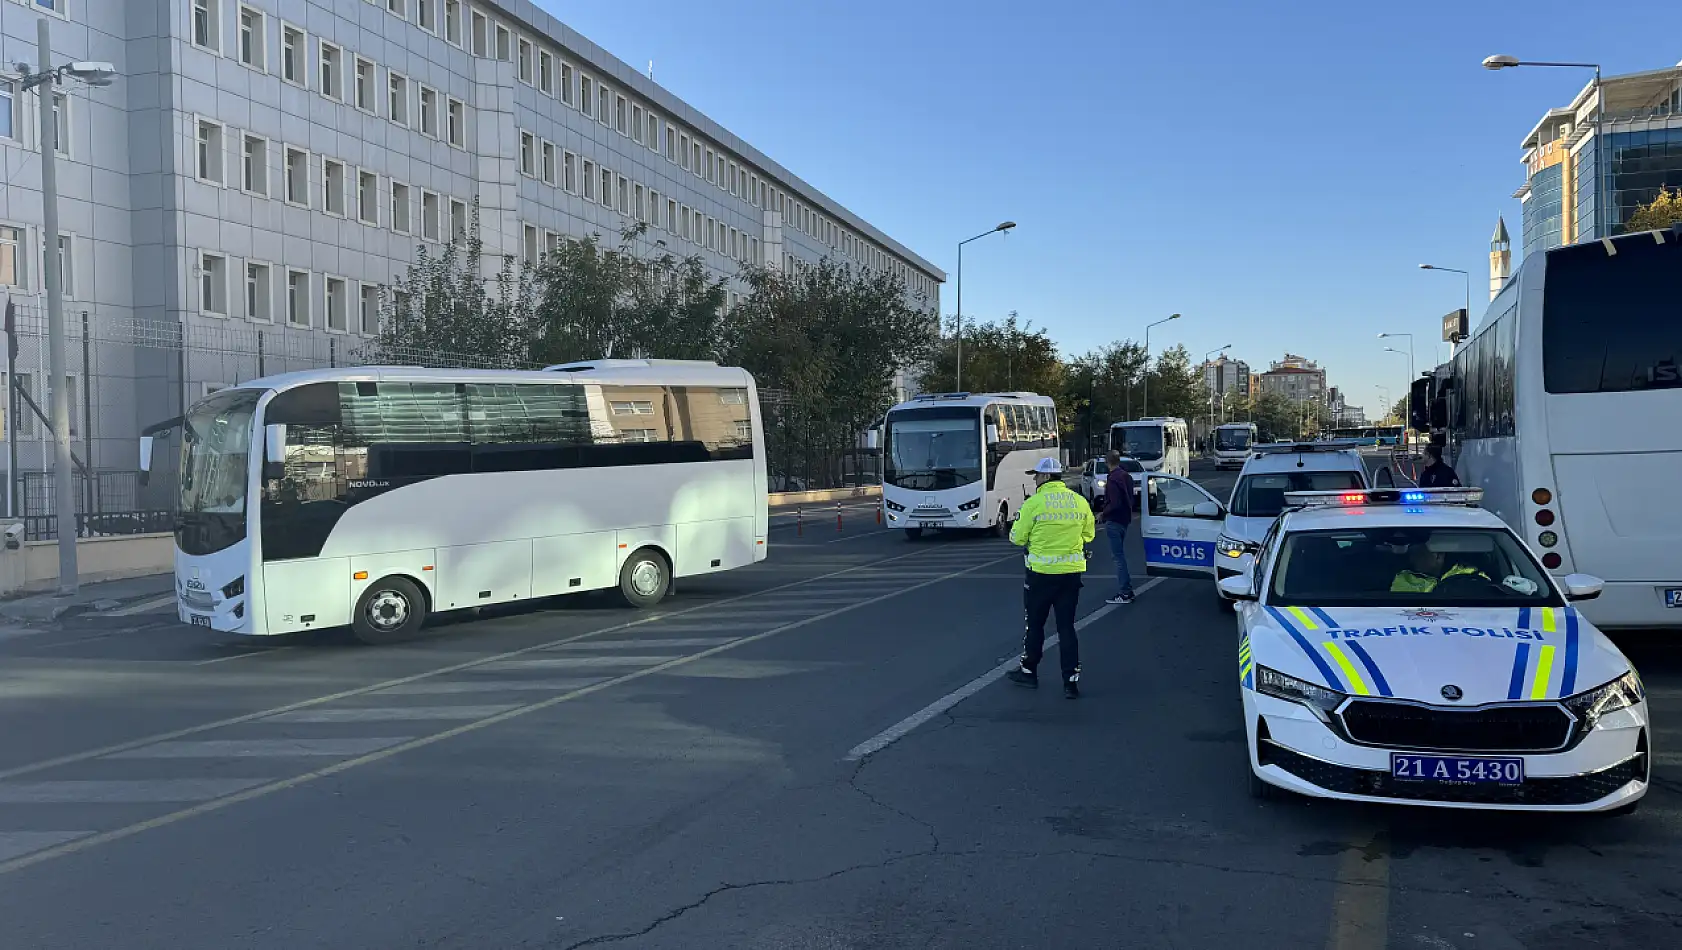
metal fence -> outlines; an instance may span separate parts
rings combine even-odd
[[[802,491],[880,485],[882,475],[881,450],[864,448],[862,433],[837,428],[826,423],[819,413],[809,413],[785,392],[774,388],[762,388],[759,392],[766,442],[765,450],[771,491]]]

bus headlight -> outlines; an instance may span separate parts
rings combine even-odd
[[[245,585],[245,577],[242,575],[221,588],[221,592],[225,598],[230,599],[240,596],[244,593]]]
[[[959,511],[972,511],[978,509],[981,504],[981,499],[978,498],[961,504],[958,507]]]
[[[889,510],[897,512],[902,512],[905,510],[905,506],[891,500],[885,500],[885,505]]]

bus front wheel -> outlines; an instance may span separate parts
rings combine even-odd
[[[655,605],[664,597],[670,585],[671,575],[665,559],[655,550],[646,548],[637,551],[628,557],[620,572],[620,593],[625,602],[633,608],[647,608]]]
[[[358,601],[352,624],[354,638],[365,644],[378,645],[399,642],[416,634],[424,623],[427,611],[426,600],[418,586],[406,578],[397,575],[383,578],[369,586]]]

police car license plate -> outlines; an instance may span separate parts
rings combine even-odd
[[[1485,784],[1518,785],[1524,782],[1523,760],[1519,758],[1473,757],[1422,755],[1392,753],[1392,778],[1403,781],[1436,782],[1460,784]]]
[[[1664,590],[1665,604],[1667,608],[1682,608],[1682,588],[1668,588]]]
[[[193,614],[189,614],[189,621],[190,625],[207,627],[211,627],[211,618],[208,616]]]

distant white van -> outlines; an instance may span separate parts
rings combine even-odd
[[[1138,420],[1114,423],[1110,430],[1109,449],[1119,452],[1122,456],[1136,459],[1147,472],[1158,472],[1180,476],[1189,476],[1190,455],[1188,429],[1184,419],[1169,417],[1153,417]]]

